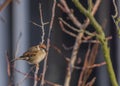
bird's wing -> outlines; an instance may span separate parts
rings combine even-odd
[[[30,52],[26,52],[21,56],[24,57],[31,57],[35,56],[38,51],[28,51]]]

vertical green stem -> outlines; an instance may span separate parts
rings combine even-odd
[[[73,0],[73,2],[80,12],[82,12],[85,16],[89,18],[91,23],[97,32],[98,33],[97,37],[101,44],[103,52],[104,52],[104,57],[106,62],[107,68],[111,82],[113,86],[118,86],[118,85],[114,71],[110,57],[110,50],[108,46],[108,42],[105,37],[105,35],[102,29],[101,25],[99,25],[99,24],[94,17],[95,16],[92,16],[90,12],[84,8],[80,2],[78,1],[80,0]]]

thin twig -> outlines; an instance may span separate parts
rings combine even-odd
[[[90,68],[100,67],[106,64],[106,62],[104,62],[97,64],[93,64],[93,65],[86,67],[88,68],[92,69]]]
[[[90,44],[89,46],[85,57],[83,69],[86,69],[86,67],[88,64],[88,59],[91,49],[90,48]],[[87,70],[82,70],[79,78],[78,85],[79,86],[84,86],[81,84],[85,84],[85,81],[83,81],[84,75],[84,74],[86,71]]]
[[[34,77],[30,75],[27,74],[29,73],[25,73],[15,68],[14,69],[15,71],[23,75],[28,77],[29,78],[33,79],[34,81]],[[38,78],[37,80],[39,80]],[[32,68],[31,69],[32,71]]]
[[[42,37],[41,35],[42,40],[41,44],[45,43],[44,42],[44,38],[45,34],[44,27],[43,17],[42,13],[41,4],[39,4],[40,17],[41,25],[42,33]]]
[[[93,8],[93,2],[92,1],[94,0],[88,0],[88,10],[91,12]]]
[[[96,30],[97,34],[100,34],[98,35],[97,36],[97,37],[101,44],[103,52],[104,52],[104,57],[106,62],[107,68],[111,82],[112,85],[114,86],[118,86],[117,78],[116,78],[114,70],[112,64],[110,53],[110,49],[108,45],[108,41],[106,40],[105,39],[105,34],[102,28],[102,27],[97,21],[93,15],[91,15],[91,13],[87,10],[86,9],[80,2],[79,0],[73,0],[73,2],[80,12],[84,15],[89,18],[91,23],[95,30]]]
[[[21,86],[21,82],[22,84],[29,75],[32,70],[33,70],[34,67],[35,66],[31,67],[30,71],[26,73],[23,73],[24,77],[17,85],[17,86]]]
[[[12,83],[11,78],[11,65],[10,64],[8,52],[6,52],[6,58],[7,68],[8,80],[9,80],[8,85],[11,86]]]
[[[73,46],[68,47],[64,44],[62,44],[62,45],[65,50],[72,50],[73,48]]]
[[[60,3],[58,3],[58,7],[69,16],[70,20],[80,29],[82,25],[77,19],[74,15],[70,8],[68,6],[65,0],[60,0]]]
[[[14,55],[14,58],[16,58],[18,53],[20,40],[22,35],[22,32],[20,32],[18,39],[16,45],[17,43],[15,53]]]
[[[88,78],[90,75],[92,71],[92,68],[103,65],[105,64],[102,63],[95,65],[94,64],[98,50],[98,45],[100,44],[95,44],[92,49],[93,50],[88,49],[88,51],[86,55],[83,68],[81,73],[80,76],[78,84],[78,86],[85,86],[86,83]],[[91,52],[90,53],[90,51],[91,51]],[[88,59],[88,57],[89,57],[89,58]]]
[[[120,39],[120,25],[119,27],[120,20],[120,16],[118,15],[118,11],[117,6],[115,2],[115,0],[113,0],[113,4],[115,9],[115,14],[113,15],[112,16],[114,22],[116,26],[118,35]]]
[[[34,75],[34,85],[32,86],[37,86],[37,83],[38,79],[37,81],[38,75],[37,77],[39,69],[39,64],[36,64],[36,69]]]
[[[59,23],[63,31],[66,32],[68,34],[74,37],[76,37],[76,36],[74,36],[73,32],[71,32],[65,29],[64,28],[62,23],[63,23],[67,26],[72,30],[79,33],[83,32],[86,33],[87,35],[90,35],[90,36],[96,36],[96,34],[95,33],[91,33],[88,31],[87,30],[83,30],[81,29],[79,30],[76,28],[67,23],[66,21],[64,21],[62,18],[59,18],[60,21],[59,21]],[[61,22],[63,22],[61,23]]]
[[[21,31],[18,38],[18,39],[16,43],[15,49],[14,58],[13,57],[12,61],[16,58],[18,53],[20,40],[22,35]],[[11,76],[11,80],[14,80],[14,70],[12,68]],[[13,64],[12,62],[13,68],[15,66],[14,62]]]
[[[41,28],[42,26],[32,21],[30,21],[32,24],[36,26]]]
[[[52,14],[50,22],[49,31],[47,41],[47,53],[46,57],[44,61],[43,71],[42,75],[41,86],[43,86],[45,83],[45,77],[47,65],[47,62],[48,54],[50,46],[50,38],[53,25],[55,14],[56,0],[54,0],[52,10]]]
[[[118,11],[117,6],[115,2],[115,0],[113,0],[113,4],[115,9],[115,14],[112,16],[115,18],[117,18],[118,14]]]
[[[45,80],[46,83],[51,86],[63,86],[49,81]]]
[[[65,21],[61,18],[58,19],[65,24],[67,26],[74,31],[79,32],[81,31],[76,28],[72,26]]]
[[[34,66],[30,69],[29,73],[26,73],[22,72],[19,70],[15,68],[14,69],[15,71],[25,76],[27,76],[24,78],[29,77],[27,78],[35,79],[33,76],[29,75],[29,74],[32,70],[34,67]],[[45,80],[46,83],[52,86],[63,86],[49,81]],[[38,81],[40,81],[40,77],[39,77],[37,78],[36,79]]]
[[[84,31],[82,33],[80,33],[77,35],[76,40],[73,48],[73,51],[72,51],[71,59],[68,65],[68,70],[67,70],[67,73],[65,78],[65,83],[64,83],[64,86],[69,86],[70,85],[71,75],[73,71],[74,65],[77,58],[78,51],[81,44],[82,42],[82,40],[81,40],[84,35]],[[97,10],[96,9],[98,9],[98,7],[101,4],[97,2],[100,2],[101,0],[97,0],[94,6],[93,6],[93,9],[91,13],[92,13],[93,16],[96,13]],[[81,27],[78,28],[83,28],[85,30],[87,26],[89,25],[90,22],[88,18],[84,24],[81,25],[81,23],[79,23]],[[60,0],[62,2],[66,3],[65,0]],[[76,22],[73,21],[75,24]],[[71,15],[71,14],[68,14],[68,15]],[[64,6],[65,8],[66,6]],[[66,5],[66,4],[63,4]],[[83,26],[85,26],[83,27]],[[68,7],[68,6],[67,6]],[[69,9],[69,8],[68,9]],[[70,17],[70,16],[69,16]],[[73,17],[72,17],[73,18]],[[72,21],[72,20],[71,20]]]
[[[6,52],[6,56],[7,68],[8,77],[12,76],[11,75],[10,64],[8,57],[9,59],[8,52]]]
[[[104,65],[106,65],[106,62],[102,62],[98,64],[89,65],[85,67],[87,68],[81,67],[79,67],[75,66],[74,68],[78,70],[81,70],[90,69],[103,66]]]
[[[94,15],[96,12],[101,2],[101,0],[96,0],[95,5],[94,4],[93,8],[91,12],[91,15]],[[87,18],[85,23],[82,25],[86,28],[89,24],[90,22],[89,18]]]
[[[41,28],[42,26],[36,23],[37,22],[30,21],[32,24],[36,26]],[[49,22],[45,22],[47,23],[44,23],[44,25],[49,24]]]
[[[71,60],[63,54],[63,53],[57,46],[53,45],[52,45],[55,50],[56,51],[61,55],[62,55],[63,58],[68,62]]]
[[[86,86],[93,86],[94,83],[96,79],[96,77],[94,77],[91,81],[86,84]]]
[[[0,13],[4,8],[5,10],[5,6],[6,8],[10,3],[12,0],[7,0],[1,5],[0,6]]]
[[[65,28],[62,22],[60,21],[59,20],[59,24],[63,32],[64,32],[70,35],[71,36],[76,38],[78,36],[72,32],[69,31],[65,29]]]
[[[37,26],[41,27],[42,31],[42,35],[41,38],[42,40],[40,44],[43,44],[45,40],[44,41],[45,37],[45,25],[48,24],[49,24],[49,22],[45,22],[44,24],[43,19],[43,17],[41,5],[39,2],[39,7],[40,19],[41,25],[36,24],[38,23],[32,22],[32,23]]]
[[[84,43],[100,43],[100,41],[98,40],[88,40],[92,37],[88,38],[85,39],[81,41]],[[108,41],[112,39],[111,35],[110,37],[106,37],[107,42]]]

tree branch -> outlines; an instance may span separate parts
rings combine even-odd
[[[110,57],[110,48],[108,46],[108,42],[105,38],[105,35],[100,24],[98,24],[98,23],[94,17],[89,11],[85,9],[79,1],[80,0],[73,0],[73,2],[80,12],[82,12],[85,16],[89,18],[91,23],[99,35],[97,35],[97,37],[101,44],[103,52],[104,52],[104,57],[106,62],[107,68],[111,82],[113,86],[118,86],[118,85],[115,74],[113,68],[112,63]]]

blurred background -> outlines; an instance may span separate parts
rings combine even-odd
[[[42,31],[41,28],[36,26],[31,23],[34,22],[40,25],[39,6],[39,2],[42,5],[43,19],[44,22],[49,22],[51,17],[51,11],[53,3],[53,0],[13,0],[9,5],[2,10],[0,10],[0,62],[0,86],[8,86],[11,81],[12,80],[14,84],[13,86],[17,86],[17,84],[21,86],[33,86],[33,78],[29,78],[29,77],[24,80],[25,76],[19,72],[14,70],[15,71],[11,71],[15,78],[11,77],[13,78],[8,77],[8,68],[7,57],[10,61],[11,60],[15,57],[14,56],[18,57],[24,53],[29,47],[37,44],[41,42]],[[119,50],[120,52],[120,40],[118,37],[116,28],[111,16],[112,15],[114,15],[114,7],[112,3],[112,0],[102,0],[102,2],[95,16],[98,21],[105,28],[103,28],[106,34],[106,36],[112,36],[112,38],[109,43],[111,51],[111,57],[113,64],[114,69],[119,83],[120,84],[120,55]],[[63,85],[66,71],[67,63],[63,57],[63,55],[59,54],[55,49],[51,47],[49,52],[48,59],[48,66],[45,79],[51,82],[57,83],[61,85]],[[56,11],[55,18],[51,34],[51,45],[54,45],[58,47],[66,57],[70,57],[71,55],[71,51],[73,50],[65,50],[62,45],[64,44],[68,47],[70,47],[74,45],[75,39],[62,31],[59,25],[58,21],[58,17],[63,17],[64,19],[66,18],[66,14],[65,14],[57,7],[56,6]],[[92,74],[91,77],[96,76],[96,80],[94,86],[110,86],[109,78],[108,74],[106,70],[106,66],[105,65],[94,69]],[[15,68],[12,68],[20,71],[23,73],[28,73],[33,65],[29,65],[27,62],[23,61],[16,61],[15,64]],[[80,71],[81,70],[75,70],[73,73],[71,82],[71,86],[77,86],[77,81],[79,77]],[[84,20],[85,18],[79,16],[82,16],[79,12],[74,6],[72,2],[66,0],[70,8],[73,8],[74,10],[75,15],[77,16],[79,20]],[[78,57],[81,57],[81,59],[84,59],[85,52],[87,51],[88,44],[86,43],[87,44],[82,44],[82,46],[78,55]],[[101,50],[101,48],[99,48],[99,52],[95,63],[99,63],[103,61],[104,61],[103,54]],[[46,43],[48,35],[49,28],[49,24],[45,26],[45,43]],[[87,0],[81,0],[82,4],[86,5],[87,7]],[[43,63],[44,62],[40,63],[40,72],[42,72],[43,67]],[[10,1],[8,0],[0,0],[0,6],[6,1]],[[118,8],[120,8],[120,1],[118,0],[117,1]],[[34,71],[30,72],[30,76],[33,76]],[[83,62],[79,65],[82,66]],[[6,52],[8,52],[8,57],[6,53]],[[93,27],[88,27],[91,28]]]

